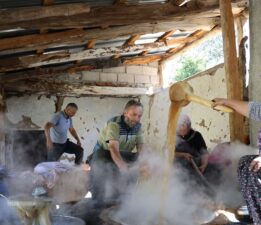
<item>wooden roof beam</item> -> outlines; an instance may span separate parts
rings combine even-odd
[[[142,35],[135,35],[131,36],[123,45],[123,48],[125,48],[129,46],[134,46],[135,45],[135,41],[137,41],[140,37]]]
[[[35,93],[38,94],[42,94],[58,96],[69,96],[73,97],[92,96],[102,96],[127,97],[145,95],[151,95],[159,91],[159,88],[153,88],[137,87],[125,86],[113,83],[108,84],[104,83],[91,85],[84,84],[80,85],[76,85],[50,82],[42,81],[44,82],[30,82],[26,82],[10,83],[5,84],[4,89],[5,87],[6,92],[10,92],[21,93],[25,94],[26,93],[31,94]]]
[[[14,71],[17,70],[29,68],[38,67],[45,65],[55,64],[68,62],[80,60],[91,59],[106,57],[111,57],[118,54],[122,55],[127,51],[120,46],[118,47],[103,48],[95,49],[89,49],[85,50],[75,53],[69,53],[68,51],[64,51],[39,55],[40,56],[35,55],[16,57],[18,58],[2,59],[1,61],[0,68],[0,72]],[[162,50],[164,51],[168,49],[168,46],[165,45],[165,43],[151,43],[149,44],[139,45],[135,45],[127,48],[128,52],[152,51],[155,50]]]
[[[139,56],[127,59],[125,59],[123,60],[123,64],[126,65],[147,64],[153,62],[158,61],[162,59],[162,55],[158,54],[160,55],[143,56]]]
[[[115,67],[121,66],[123,65],[120,59],[109,59],[111,60],[103,59],[97,59],[93,60],[88,60],[75,65],[73,64],[64,66],[64,65],[61,66],[57,65],[53,67],[43,68],[38,68],[21,71],[17,72],[13,72],[2,74],[0,74],[0,85],[2,82],[2,84],[10,82],[16,82],[21,80],[36,79],[52,77],[58,76],[62,74],[79,72],[82,71],[89,71],[95,69],[101,69]]]
[[[74,4],[64,4],[48,6],[36,7],[24,7],[13,9],[4,9],[0,10],[0,24],[9,24],[22,22],[31,23],[37,22],[37,20],[42,19],[47,20],[48,22],[47,18],[52,18],[61,17],[66,18],[72,16],[74,16],[80,14],[85,14],[90,12],[90,8],[88,5],[81,3],[76,3]]]
[[[189,51],[189,50],[194,48],[207,40],[212,37],[217,35],[221,33],[221,28],[218,26],[217,26],[210,31],[205,33],[200,33],[204,36],[199,37],[193,41],[191,42],[184,43],[184,45],[182,45],[177,48],[171,50],[170,54],[166,54],[166,56],[162,57],[161,63],[165,63],[167,61],[172,60],[177,57],[184,53],[184,52]],[[197,36],[199,33],[196,33]]]
[[[177,31],[175,30],[171,30],[166,32],[162,35],[162,36],[157,39],[156,42],[163,42],[169,37]]]
[[[96,44],[97,40],[96,39],[93,39],[89,40],[86,46],[87,49],[92,49]]]
[[[188,18],[191,21],[206,18],[213,18],[219,16],[220,13],[218,5],[209,7],[199,8],[199,9],[174,6],[173,4],[169,3],[162,4],[128,5],[124,7],[115,6],[99,7],[92,7],[90,13],[88,13],[88,5],[84,9],[84,4],[77,5],[77,3],[69,5],[54,5],[52,6],[35,8],[28,10],[29,12],[22,8],[15,10],[0,10],[0,30],[20,28],[29,29],[38,29],[42,28],[51,29],[64,29],[84,27],[88,28],[116,26],[131,25],[145,23],[171,22],[176,20],[183,21]],[[245,7],[235,5],[233,8],[234,14],[240,13]]]

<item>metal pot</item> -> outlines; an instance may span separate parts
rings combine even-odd
[[[85,225],[85,222],[81,219],[76,217],[60,215],[55,215],[51,217],[51,221],[52,225]]]

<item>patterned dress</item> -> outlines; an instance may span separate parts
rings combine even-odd
[[[238,175],[241,191],[246,202],[250,215],[251,216],[253,220],[255,225],[261,225],[261,169],[257,172],[250,171],[249,168],[250,164],[252,160],[261,155],[261,130],[260,128],[258,135],[258,139],[259,155],[247,155],[242,157],[239,162],[238,171]],[[249,118],[254,120],[261,121],[261,104],[259,103],[250,102],[249,105]]]

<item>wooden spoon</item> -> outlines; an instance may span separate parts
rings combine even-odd
[[[169,93],[171,101],[177,102],[181,103],[182,106],[184,106],[188,104],[192,101],[208,107],[212,108],[213,102],[200,97],[193,94],[193,89],[187,82],[183,81],[175,83],[170,87]],[[215,109],[219,111],[224,111],[222,112],[230,113],[234,112],[233,109],[230,108],[225,106],[216,106]]]

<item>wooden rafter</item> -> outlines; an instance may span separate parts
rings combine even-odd
[[[155,41],[157,42],[163,42],[170,36],[174,33],[175,33],[176,30],[171,30],[166,32]]]
[[[20,37],[16,37],[10,38],[0,39],[0,51],[3,52],[4,50],[17,49],[26,49],[30,51],[31,50],[41,48],[46,48],[53,47],[55,46],[64,44],[64,45],[73,43],[77,42],[79,43],[83,42],[86,36],[87,32],[81,29],[71,29],[73,30],[64,31],[60,32],[39,34],[22,36]]]
[[[202,37],[207,33],[208,33],[208,31],[200,30],[198,31],[197,31],[193,33],[188,37],[180,38],[176,38],[169,40],[166,41],[166,42],[168,46],[175,45],[184,45],[184,44],[192,42]]]
[[[42,0],[42,4],[45,6],[49,6],[54,4],[54,0]]]
[[[141,64],[145,64],[150,63],[156,61],[160,61],[158,60],[162,59],[162,55],[158,54],[160,55],[143,56],[134,57],[132,58],[123,60],[123,64],[126,65]]]
[[[17,70],[29,68],[37,67],[45,65],[61,63],[74,61],[88,59],[93,59],[103,57],[112,57],[113,55],[124,54],[125,50],[120,46],[116,47],[93,49],[88,49],[80,52],[74,53],[70,53],[66,51],[59,52],[40,55],[23,56],[15,58],[1,60],[0,68],[0,72],[4,72]],[[168,46],[165,45],[165,43],[149,43],[151,44],[137,45],[128,48],[128,52],[134,52],[158,50],[162,50],[164,51],[168,49]]]
[[[95,45],[97,41],[96,39],[93,39],[89,40],[86,46],[87,49],[92,49]]]
[[[79,72],[82,71],[89,71],[95,69],[99,69],[115,67],[123,65],[120,59],[116,59],[106,60],[99,59],[97,60],[90,60],[75,65],[73,64],[65,66],[58,66],[47,68],[37,68],[23,71],[19,72],[15,72],[3,74],[0,74],[0,84],[2,84],[12,82],[16,82],[21,80],[36,79],[52,77],[58,76],[62,74]]]
[[[161,63],[164,63],[165,61],[172,60],[185,52],[197,46],[205,41],[221,32],[221,28],[219,26],[214,28],[210,31],[205,33],[200,33],[203,34],[203,35],[197,39],[193,40],[193,38],[191,42],[184,43],[184,45],[180,45],[179,47],[175,48],[171,48],[168,54],[163,57],[162,58]],[[201,34],[197,32],[194,34],[198,35]]]
[[[106,27],[112,26],[135,25],[133,24],[160,22],[171,22],[176,20],[183,21],[187,19],[192,21],[204,18],[213,18],[220,15],[218,5],[199,9],[192,8],[191,9],[175,6],[169,2],[164,4],[136,5],[129,5],[122,7],[117,6],[97,7],[90,8],[92,12],[88,13],[88,6],[76,7],[81,5],[72,4],[70,8],[65,5],[56,5],[45,7],[40,7],[38,10],[34,9],[0,10],[0,29],[13,29],[17,28],[34,29],[46,28],[53,29],[63,29],[84,27],[89,28],[105,26]],[[235,5],[234,10],[234,15],[239,13],[245,8]],[[25,10],[29,11],[27,14]]]
[[[123,47],[125,48],[126,47],[135,45],[135,41],[137,41],[140,37],[140,35],[134,35],[132,36],[124,43]]]
[[[127,96],[147,95],[151,95],[158,91],[158,89],[154,89],[141,87],[132,87],[124,85],[113,83],[103,83],[90,85],[84,84],[74,85],[66,83],[67,84],[43,81],[41,82],[30,82],[26,81],[28,82],[8,83],[4,85],[5,91],[11,92],[13,91],[17,93],[28,93],[32,94],[34,93],[41,94],[45,94],[57,96],[70,96],[74,97],[87,96],[102,96],[100,95],[108,96],[122,96],[129,97]]]
[[[114,5],[124,5],[122,6],[126,5],[127,1],[128,0],[115,0]]]
[[[23,22],[27,21],[27,23],[32,23],[32,24],[38,20],[47,20],[48,22],[47,18],[52,18],[61,17],[66,18],[72,16],[74,16],[80,14],[85,14],[90,12],[90,7],[87,5],[82,3],[78,3],[76,4],[67,4],[57,5],[38,7],[23,7],[15,9],[6,9],[0,10],[0,26],[4,24],[9,24]]]

